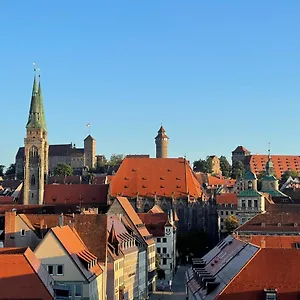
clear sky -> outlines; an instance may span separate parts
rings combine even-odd
[[[0,63],[1,67],[0,80],[1,117],[0,164],[8,165],[13,162],[18,147],[23,145],[30,101],[33,77],[32,62],[36,61],[41,71],[49,144],[74,142],[80,148],[88,132],[86,124],[91,123],[91,134],[97,141],[97,153],[109,156],[113,153],[155,155],[154,138],[162,122],[169,136],[169,156],[174,157],[186,155],[191,161],[214,154],[230,156],[236,145],[243,145],[253,153],[266,153],[269,141],[274,154],[300,154],[299,128],[300,94],[300,1],[257,0],[247,1],[181,1],[172,0],[154,1],[71,1],[67,0],[33,1],[2,1],[0,11]]]

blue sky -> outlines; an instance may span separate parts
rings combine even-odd
[[[32,62],[36,61],[41,70],[49,143],[67,143],[72,142],[81,147],[88,132],[86,124],[91,122],[91,134],[97,141],[97,153],[109,156],[114,153],[155,155],[154,137],[162,122],[170,138],[169,153],[171,157],[185,156],[192,161],[213,154],[231,156],[230,152],[238,145],[243,145],[254,153],[266,153],[269,141],[274,154],[300,154],[300,143],[298,139],[298,123],[300,107],[300,43],[299,39],[300,17],[300,1],[294,1],[191,1],[166,0],[162,1],[33,1],[2,1],[0,13],[1,43],[0,50],[0,83],[1,115],[0,164],[8,165],[13,162],[18,147],[23,145],[33,79]]]

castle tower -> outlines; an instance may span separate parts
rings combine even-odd
[[[168,156],[168,141],[169,139],[163,126],[161,126],[156,137],[155,136],[156,152],[156,158],[167,158]]]
[[[90,168],[88,169],[95,168],[96,164],[96,140],[90,135],[88,135],[84,140],[84,166]]]
[[[48,175],[48,152],[49,146],[47,140],[47,131],[45,117],[41,85],[39,79],[39,84],[37,84],[36,75],[34,75],[34,80],[28,121],[26,127],[26,138],[24,139],[25,149],[24,183],[24,199],[23,201],[25,205],[32,204],[38,204],[42,205],[44,200],[44,185]]]

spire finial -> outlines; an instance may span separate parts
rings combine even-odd
[[[270,159],[271,156],[270,143],[269,141],[268,146],[268,156]]]

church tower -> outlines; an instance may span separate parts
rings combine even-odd
[[[169,139],[163,126],[161,126],[156,137],[155,136],[156,152],[156,158],[167,158],[168,156],[168,141]]]
[[[265,175],[262,180],[262,191],[278,191],[279,189],[279,184],[277,179],[274,174],[274,166],[272,161],[271,159],[270,150],[269,148],[268,160],[266,164]]]
[[[44,200],[44,186],[48,173],[48,150],[49,146],[47,140],[47,132],[44,109],[41,85],[39,75],[39,82],[37,85],[36,74],[34,74],[34,78],[31,102],[28,120],[26,127],[26,138],[24,139],[25,149],[24,185],[24,199],[23,201],[25,205],[32,204],[38,204],[42,205]]]

